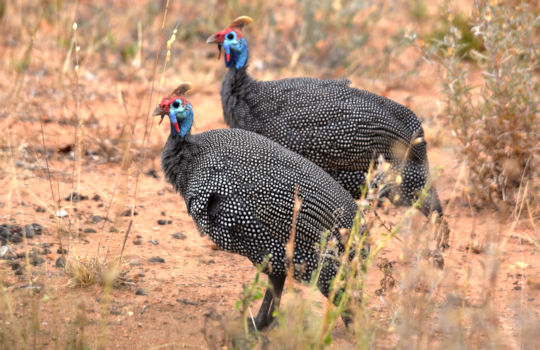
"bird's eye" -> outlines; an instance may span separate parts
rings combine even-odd
[[[172,107],[174,108],[178,108],[180,107],[180,103],[177,101],[176,101],[172,103]]]
[[[233,33],[229,33],[227,36],[227,39],[231,40],[234,39],[234,34]]]

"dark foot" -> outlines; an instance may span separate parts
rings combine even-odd
[[[264,298],[258,313],[254,320],[255,325],[257,332],[265,328],[271,324],[273,320],[273,313],[276,308],[279,307],[281,295],[282,293],[286,276],[269,276],[269,288],[266,290]],[[249,325],[251,331],[255,330],[253,325],[253,321],[250,320]]]

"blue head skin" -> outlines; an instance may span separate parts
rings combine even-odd
[[[247,42],[244,37],[238,39],[238,35],[235,31],[231,31],[225,35],[222,45],[225,52],[225,64],[227,68],[231,68],[233,65],[237,69],[244,67],[247,61],[248,57],[248,47]]]
[[[190,130],[192,126],[193,120],[193,109],[190,103],[186,101],[186,105],[184,107],[182,99],[177,99],[170,104],[169,117],[171,125],[171,134],[177,134],[184,138]]]

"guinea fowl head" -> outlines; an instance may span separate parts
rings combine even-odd
[[[218,45],[218,59],[220,58],[222,47],[225,52],[225,64],[228,68],[233,67],[239,69],[245,66],[248,56],[248,49],[247,42],[243,36],[242,29],[253,21],[249,16],[241,16],[236,19],[224,29],[212,35],[207,39],[207,43],[214,43]]]
[[[191,128],[193,121],[193,108],[185,96],[186,92],[192,89],[192,84],[186,82],[180,84],[170,95],[162,99],[161,103],[155,108],[153,115],[161,117],[161,122],[166,115],[168,115],[171,123],[171,134],[176,135],[180,135],[183,139]]]

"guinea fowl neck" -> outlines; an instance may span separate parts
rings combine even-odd
[[[253,125],[251,120],[252,116],[249,112],[244,109],[248,108],[247,101],[248,95],[253,92],[254,85],[257,84],[255,80],[251,78],[247,72],[247,61],[244,66],[238,69],[234,66],[228,69],[221,88],[221,96],[225,121],[229,127],[238,128],[248,128]]]
[[[193,162],[197,155],[196,135],[186,134],[184,138],[178,134],[171,133],[162,152],[161,159],[161,164],[163,172],[167,181],[172,184],[175,189],[183,195],[184,195],[190,170],[192,168],[191,163]]]

